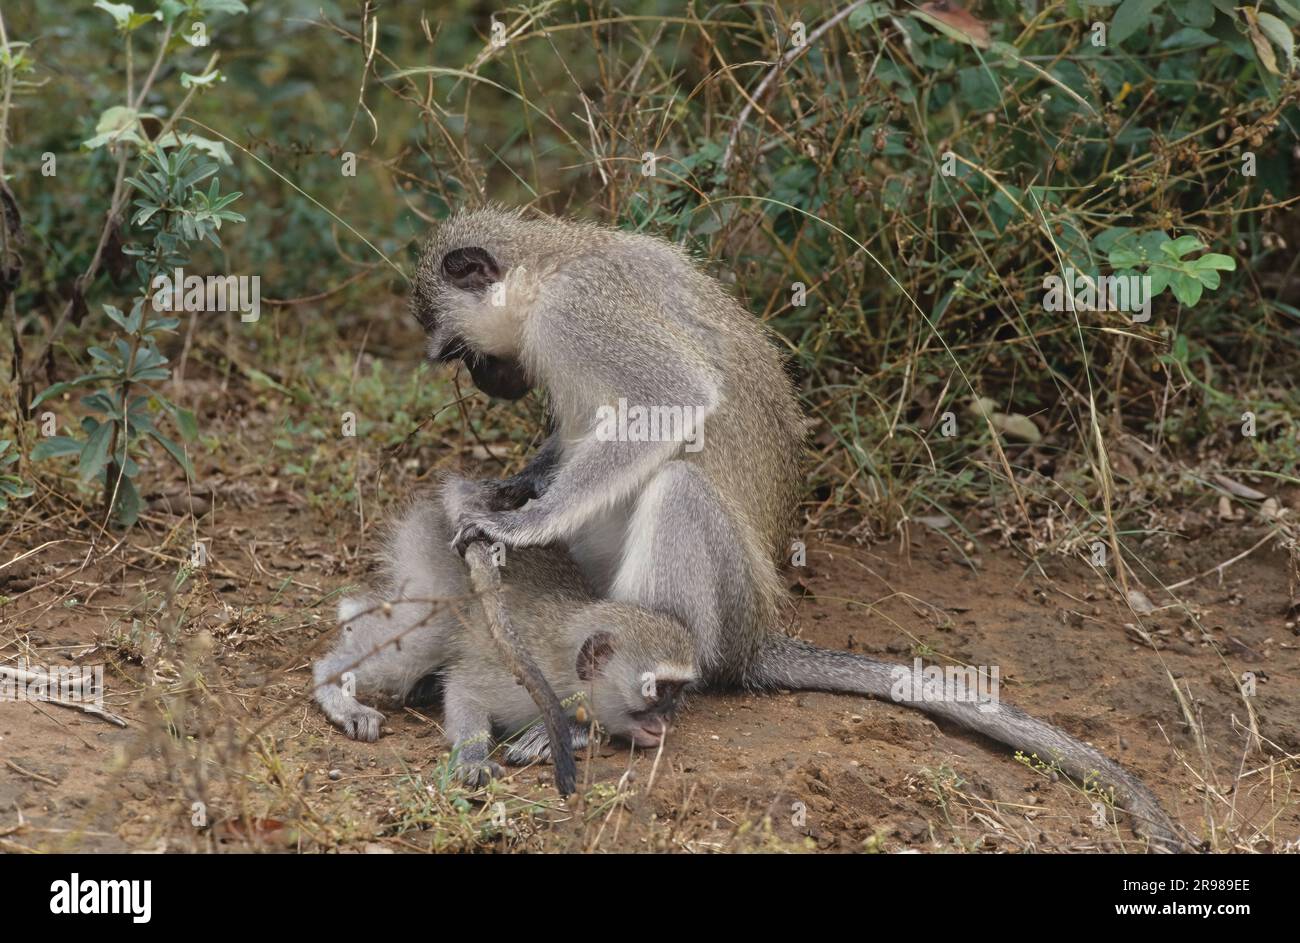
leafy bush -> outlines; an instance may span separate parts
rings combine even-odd
[[[168,40],[169,77],[193,100],[184,119],[173,121],[158,92],[133,115],[110,111],[105,75],[124,66],[105,57],[83,7],[52,0],[15,35],[30,37],[60,13],[73,27],[35,49],[66,68],[36,74],[54,120],[29,120],[13,146],[31,166],[42,151],[68,152],[70,127],[92,140],[133,129],[148,152],[191,143],[219,162],[227,149],[246,201],[263,207],[222,250],[223,267],[265,272],[282,297],[383,297],[403,290],[371,249],[407,264],[429,219],[486,198],[601,218],[674,237],[696,249],[787,344],[808,411],[817,419],[818,486],[885,532],[907,516],[984,500],[1016,480],[1043,508],[1062,506],[1090,527],[1109,474],[1099,443],[1133,435],[1158,452],[1195,455],[1213,446],[1219,460],[1295,477],[1298,455],[1287,417],[1300,411],[1295,382],[1300,296],[1294,287],[1297,79],[1292,35],[1300,10],[1291,0],[1240,8],[1228,0],[1130,0],[1033,6],[1013,0],[982,0],[967,12],[953,4],[809,3],[782,10],[672,3],[550,3],[491,14],[463,1],[434,21],[407,5],[359,10],[306,1],[258,5],[245,17],[234,3],[161,4],[154,13],[129,13],[122,37],[208,22],[217,50],[233,54],[219,78],[176,38]],[[21,327],[33,330],[94,253],[93,239],[58,234],[96,231],[101,205],[19,179],[17,194],[29,212],[29,276],[17,294]],[[1045,281],[1070,269],[1090,277],[1146,276],[1156,297],[1149,320],[1118,310],[1048,310]],[[294,349],[327,345],[377,309],[337,304],[338,316],[251,326],[260,344],[299,331]],[[112,163],[102,147],[74,171],[88,193],[103,192]],[[58,93],[71,62],[94,78],[97,99]],[[1039,440],[1010,438],[986,416],[1020,417],[1040,430]],[[1259,438],[1247,441],[1235,429],[1244,410],[1259,413]],[[956,437],[935,434],[941,416],[959,417]]]

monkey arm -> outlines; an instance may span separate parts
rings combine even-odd
[[[489,779],[501,775],[501,767],[489,759],[492,743],[490,714],[469,684],[458,673],[453,672],[446,685],[444,705],[444,720],[446,732],[453,742],[452,754],[455,767],[454,774],[470,786],[480,786]]]
[[[516,509],[529,500],[541,497],[547,489],[563,451],[563,440],[557,429],[553,430],[525,466],[516,474],[500,480],[484,479],[480,483],[489,507],[499,511]]]
[[[452,523],[458,529],[452,545],[460,552],[473,540],[499,541],[511,547],[541,546],[564,541],[576,534],[594,516],[642,490],[655,471],[681,452],[686,442],[702,443],[703,424],[720,400],[716,388],[695,377],[682,375],[674,386],[672,409],[682,418],[676,435],[670,439],[623,441],[636,436],[611,435],[609,428],[596,423],[553,473],[544,494],[515,510],[463,514]],[[623,396],[624,403],[658,403],[668,396]]]

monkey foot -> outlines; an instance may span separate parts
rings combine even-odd
[[[462,763],[457,765],[453,775],[468,788],[478,788],[486,785],[492,779],[501,777],[504,772],[501,766],[491,760],[486,760],[478,762]]]
[[[522,733],[508,744],[505,756],[506,761],[512,765],[525,765],[538,761],[551,761],[551,755],[549,738],[544,724],[540,722]],[[585,748],[588,744],[590,729],[588,725],[572,721],[570,728],[574,752]]]
[[[352,739],[367,742],[374,742],[379,739],[380,727],[385,718],[383,713],[367,706],[354,703],[347,708],[338,724],[348,737]]]

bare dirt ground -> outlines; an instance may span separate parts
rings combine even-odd
[[[309,660],[331,635],[335,592],[365,579],[364,535],[280,481],[257,479],[255,461],[240,475],[208,477],[215,514],[201,519],[211,558],[187,580],[175,580],[192,535],[190,519],[156,507],[134,544],[155,549],[130,566],[82,568],[91,539],[114,541],[86,526],[65,528],[55,544],[0,572],[0,661],[107,663],[107,707],[127,719],[127,729],[50,703],[0,702],[0,847],[9,850],[550,850],[1121,851],[1141,848],[1127,825],[1097,822],[1092,796],[993,743],[940,727],[914,710],[856,697],[794,692],[697,696],[659,756],[608,744],[580,764],[583,792],[563,806],[550,788],[547,766],[530,767],[475,793],[448,782],[437,710],[393,711],[386,735],[376,744],[352,743],[327,723],[309,700]],[[817,643],[895,660],[999,666],[1002,697],[1102,748],[1146,780],[1175,818],[1216,851],[1294,849],[1300,836],[1300,649],[1284,554],[1267,543],[1226,570],[1179,590],[1180,606],[1152,595],[1158,610],[1138,618],[1081,561],[1064,555],[1028,562],[1010,550],[983,548],[969,559],[942,535],[917,526],[907,550],[812,541],[807,567],[789,575],[799,594],[793,632]],[[1166,585],[1209,569],[1255,544],[1264,529],[1191,515],[1180,536],[1145,546],[1143,560]],[[1244,671],[1254,673],[1255,694],[1245,698],[1236,686]]]

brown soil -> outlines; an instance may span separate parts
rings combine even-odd
[[[145,565],[100,572],[82,567],[89,530],[0,573],[0,591],[14,599],[0,610],[0,658],[57,664],[109,662],[107,707],[128,719],[128,729],[49,703],[0,703],[0,848],[90,850],[286,847],[372,851],[442,848],[657,850],[821,849],[825,850],[1116,851],[1140,848],[1126,825],[1094,825],[1093,798],[1062,779],[1024,765],[998,744],[939,727],[914,710],[855,697],[808,693],[702,695],[696,698],[658,758],[607,745],[580,767],[585,793],[562,808],[549,788],[547,767],[526,768],[477,795],[423,788],[438,777],[444,750],[435,712],[394,712],[378,744],[354,743],[329,726],[307,698],[310,658],[331,633],[332,590],[364,578],[354,523],[331,521],[282,489],[258,497],[256,508],[219,513],[209,565],[171,600],[159,636],[130,642],[130,612],[140,617],[145,585],[162,594],[175,572],[180,550]],[[813,544],[807,568],[791,572],[801,596],[794,630],[810,641],[904,662],[915,655],[1000,668],[1003,698],[1097,745],[1147,781],[1174,817],[1217,851],[1295,847],[1300,831],[1295,755],[1300,752],[1300,641],[1291,627],[1285,556],[1267,543],[1219,577],[1206,576],[1179,593],[1183,603],[1138,618],[1081,561],[1063,555],[1029,563],[1008,550],[987,550],[968,564],[941,534],[917,528],[905,560],[895,549]],[[1210,568],[1254,544],[1263,532],[1233,524],[1197,539],[1144,548],[1146,564],[1167,584]],[[489,822],[497,800],[508,804],[507,838]],[[1253,671],[1257,694],[1244,700],[1233,681]],[[215,488],[219,512],[235,485]],[[1264,745],[1250,746],[1252,714]],[[201,798],[207,823],[190,824]],[[158,527],[139,544],[157,547]]]

